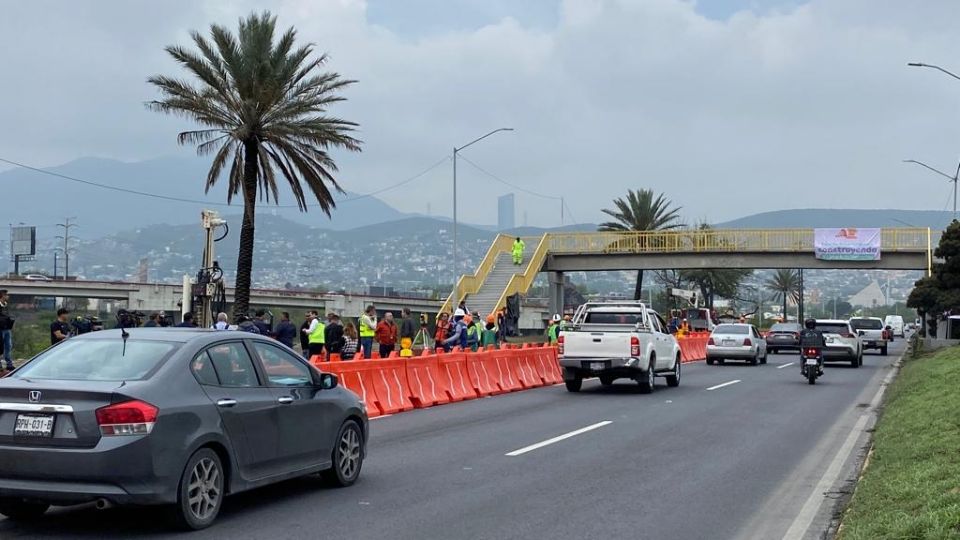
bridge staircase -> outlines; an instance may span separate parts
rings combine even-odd
[[[547,253],[547,237],[523,237],[526,248],[522,265],[514,265],[512,258],[512,247],[515,237],[498,234],[474,275],[463,275],[458,281],[458,298],[448,297],[440,311],[451,313],[461,301],[465,301],[469,309],[485,317],[506,305],[506,299],[516,293],[526,293],[543,266]]]

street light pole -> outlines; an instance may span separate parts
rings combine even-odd
[[[453,148],[453,271],[454,269],[451,302],[451,311],[455,310],[459,304],[458,280],[459,276],[458,237],[457,196],[457,158],[458,152],[496,133],[504,131],[513,131],[513,128],[502,127],[494,130],[482,136],[477,138],[462,146]]]
[[[917,164],[929,170],[946,178],[953,183],[953,216],[955,221],[957,218],[957,197],[958,179],[960,179],[960,163],[958,163],[957,169],[954,175],[952,176],[937,169],[917,160],[909,159],[902,162]]]
[[[932,65],[919,62],[909,62],[907,65],[910,67],[918,67],[929,68],[937,70],[943,73],[956,79],[960,80],[960,76],[957,75],[941,67],[936,65]]]
[[[65,222],[57,224],[58,227],[62,227],[64,230],[64,234],[62,237],[58,236],[57,238],[62,238],[64,242],[63,252],[64,250],[64,281],[67,281],[69,277],[69,250],[70,230],[74,227],[79,226],[75,223],[71,223],[71,219],[75,221],[76,217],[65,218]]]

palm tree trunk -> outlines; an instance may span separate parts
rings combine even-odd
[[[235,300],[233,308],[234,320],[239,315],[246,315],[249,311],[250,292],[255,232],[255,210],[257,183],[258,155],[258,142],[254,140],[244,142],[244,174],[243,185],[244,213],[240,236],[235,292]]]
[[[636,280],[634,296],[634,300],[642,300],[642,287],[644,272],[643,270],[638,270],[637,278]]]
[[[782,310],[783,322],[787,323],[786,322],[788,321],[787,314],[787,307],[788,301],[787,303],[789,293],[785,290],[783,293],[783,312]]]

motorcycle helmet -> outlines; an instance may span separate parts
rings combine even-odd
[[[805,328],[809,330],[814,330],[816,326],[816,320],[814,319],[806,319],[804,323]]]

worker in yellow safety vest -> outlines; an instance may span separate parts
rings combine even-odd
[[[309,312],[310,316],[309,325],[304,331],[308,337],[308,345],[309,357],[313,357],[319,355],[322,357],[325,343],[325,325],[320,319],[319,314],[315,309]]]
[[[521,238],[517,237],[513,245],[512,254],[513,260],[513,264],[517,265],[521,265],[523,260],[523,253],[525,248],[525,244]]]
[[[373,342],[376,331],[377,324],[376,311],[375,306],[369,305],[366,309],[364,314],[360,316],[358,321],[359,335],[359,341],[363,351],[364,359],[372,359],[372,354]]]

